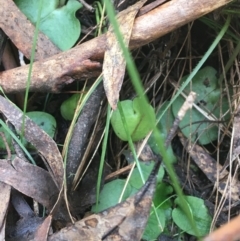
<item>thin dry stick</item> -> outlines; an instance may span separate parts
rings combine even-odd
[[[192,108],[193,105],[196,98],[196,93],[192,91],[191,91],[185,101],[183,105],[180,109],[177,116],[174,121],[173,125],[169,132],[165,142],[165,146],[168,147],[174,136],[176,132],[181,121],[185,115],[188,110]]]

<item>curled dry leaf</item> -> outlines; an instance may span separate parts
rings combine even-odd
[[[47,164],[47,169],[48,167],[49,172],[52,176],[55,183],[59,190],[61,189],[63,182],[63,176],[64,174],[62,157],[59,151],[55,142],[38,126],[31,120],[26,116],[25,117],[24,136],[36,149],[39,153],[44,159]],[[19,110],[16,106],[6,99],[0,95],[0,112],[6,117],[8,121],[12,123],[18,132],[21,133],[22,127],[23,118],[23,114],[21,110]]]
[[[126,62],[122,53],[122,51],[113,30],[111,25],[106,35],[107,47],[104,55],[103,70],[103,79],[104,87],[110,106],[114,109],[116,109],[122,84],[125,73]],[[140,0],[135,4],[129,7],[123,11],[118,14],[117,18],[124,41],[125,45],[128,47],[132,31],[133,25],[136,15],[140,9],[147,0]]]
[[[0,181],[14,187],[15,189],[39,202],[49,210],[53,208],[56,202],[61,189],[62,189],[64,172],[62,158],[56,144],[40,127],[27,117],[25,117],[24,136],[36,149],[42,157],[49,171],[48,172],[41,168],[24,161],[17,157],[11,162],[11,163],[5,160],[0,160]],[[6,118],[9,122],[13,124],[16,130],[20,133],[22,129],[23,115],[19,109],[4,97],[0,96],[0,111]],[[41,226],[44,230],[45,237],[47,236],[50,223],[47,227]],[[25,219],[24,224],[29,218]],[[21,226],[20,229],[25,228]]]

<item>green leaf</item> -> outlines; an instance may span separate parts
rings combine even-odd
[[[12,140],[11,136],[7,130],[3,127],[1,125],[0,130],[0,132],[3,133],[4,137],[5,136],[6,141],[9,146],[10,150],[13,150],[13,148],[11,140]],[[0,135],[0,149],[6,149],[6,147],[5,142],[4,142],[2,137]]]
[[[56,130],[56,122],[55,118],[51,115],[45,112],[35,111],[31,112],[27,112],[26,115],[27,116],[33,121],[43,130],[51,137],[53,138],[54,135]],[[10,147],[11,150],[13,150],[12,144],[11,141],[11,137],[9,133],[2,127],[0,127],[0,131],[3,132],[6,138],[7,142]],[[5,145],[1,137],[0,139],[0,149],[5,149]],[[23,139],[23,145],[26,146],[27,146],[27,141],[24,137]]]
[[[74,0],[69,0],[66,5],[53,11],[52,13],[48,15],[43,19],[41,20],[40,24],[39,29],[51,39],[53,43],[57,46],[62,50],[66,50],[71,48],[76,42],[80,35],[81,28],[80,27],[80,22],[75,16],[76,11],[82,7],[82,6],[78,1]]]
[[[71,48],[76,42],[80,35],[81,29],[80,23],[78,19],[77,19],[75,15],[76,11],[82,7],[81,3],[76,0],[69,0],[65,6],[59,7],[59,0],[50,0],[52,1],[43,0],[43,9],[41,15],[40,24],[39,29],[46,35],[50,38],[52,42],[62,50],[66,50]],[[28,18],[32,23],[36,25],[37,18],[39,6],[39,0],[15,0],[16,4],[19,8]]]
[[[39,0],[14,0],[15,3],[18,7],[27,17],[35,26],[36,24],[39,8],[40,2]],[[50,0],[52,1],[46,0],[42,0],[43,2],[43,7],[41,13],[41,19],[45,17],[55,10],[58,6],[59,4],[59,0]]]
[[[139,172],[137,168],[135,168],[129,180],[129,185],[137,189],[140,189],[143,185],[143,183]],[[149,176],[153,168],[154,164],[153,160],[152,162],[148,163],[139,162],[144,177],[146,181]],[[164,174],[164,168],[161,166],[158,172],[157,177],[157,183],[161,182],[163,178]]]
[[[92,211],[95,212],[99,212],[117,204],[119,200],[121,194],[126,181],[124,180],[117,179],[115,180],[110,182],[104,185],[103,189],[100,194],[98,207],[97,205],[92,206]],[[131,192],[131,187],[128,185],[125,192],[124,193],[122,201],[128,198]]]
[[[148,144],[151,148],[154,153],[154,154],[159,155],[161,155],[160,148],[158,144],[157,144],[155,140],[156,140],[156,135],[158,135],[162,136],[165,141],[167,136],[167,135],[163,133],[158,129],[157,128],[158,132],[152,133],[148,140]],[[168,157],[172,164],[176,163],[177,159],[174,153],[171,145],[170,144],[166,150],[168,154]]]
[[[77,104],[81,95],[82,94],[75,94],[73,95],[62,103],[60,109],[61,114],[64,119],[68,120],[72,120],[77,106]]]
[[[205,205],[203,200],[199,198],[191,196],[186,196],[187,205],[188,205],[192,214],[192,217],[195,222],[196,226],[198,230],[198,234],[202,237],[209,233],[210,229],[211,221],[211,217],[208,213],[208,211]],[[192,226],[190,222],[185,214],[179,206],[173,210],[172,215],[173,220],[180,229],[191,235],[196,236],[198,236],[197,235],[192,228]],[[176,204],[179,204],[179,198],[176,198],[175,201]]]
[[[225,97],[222,98],[222,103],[219,102],[221,95],[220,88],[218,84],[218,80],[216,76],[217,72],[214,68],[210,67],[205,67],[198,72],[195,76],[192,81],[192,85],[187,86],[185,90],[187,94],[190,92],[190,89],[198,94],[195,103],[208,113],[212,113],[218,118],[220,118],[220,112],[225,113],[229,108],[227,98]],[[200,144],[204,145],[209,143],[217,139],[218,133],[218,127],[212,123],[211,123],[198,111],[193,107],[190,111],[189,109],[181,122],[179,126],[183,134],[189,139],[191,135],[191,139],[194,143],[194,141],[198,140]],[[173,104],[172,108],[174,116],[176,117],[179,110],[183,104],[185,100],[182,96],[179,96]],[[181,84],[186,80],[188,76],[182,77]],[[223,119],[226,120],[229,118],[229,114]]]
[[[167,209],[171,207],[172,205],[172,201],[170,199],[166,201],[166,200],[169,196],[169,195],[173,193],[173,187],[168,184],[161,182],[157,184],[155,193],[153,199],[153,201],[156,207],[160,206],[161,209]]]
[[[148,105],[150,116],[147,116],[145,112],[142,109],[140,105],[140,98],[135,98],[133,101],[129,100],[121,101],[121,103],[126,121],[127,123],[129,133],[133,141],[137,141],[143,139],[152,129],[155,124],[156,119],[153,107],[150,105]],[[114,131],[119,138],[125,141],[127,141],[127,134],[124,127],[120,113],[119,109],[117,108],[118,109],[113,112],[111,119],[111,123],[114,130]]]
[[[158,217],[160,221],[161,226],[160,226],[156,217],[156,215],[153,211],[153,209],[151,209],[151,213],[148,220],[144,233],[142,238],[145,240],[156,240],[158,236],[162,233],[165,227],[166,220],[166,216],[164,210],[160,209],[158,209],[156,210]]]
[[[43,130],[51,137],[53,138],[56,130],[56,122],[55,118],[51,115],[45,112],[37,111],[33,111],[31,112],[27,112],[26,115],[34,122]]]

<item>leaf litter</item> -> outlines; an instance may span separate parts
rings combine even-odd
[[[35,240],[42,240],[42,239],[46,240],[47,238],[47,233],[49,229],[52,217],[51,213],[45,220],[43,224],[39,229],[35,235]],[[53,166],[50,160],[51,165],[49,167],[48,161],[45,157],[46,166],[48,167],[48,171],[44,171],[50,174],[49,175],[52,180],[52,182],[56,185],[57,189],[57,192],[59,192],[59,185],[61,178],[58,178],[58,171],[54,173],[54,164]],[[106,237],[106,241],[107,240],[107,236],[112,237],[108,239],[110,240],[116,240],[114,239],[115,237],[117,241],[119,238],[124,236],[124,230],[119,233],[119,231],[114,229],[115,233],[113,232],[108,233]],[[84,227],[85,229],[86,225],[88,227],[95,227],[97,221],[93,219],[87,220]],[[132,203],[128,206],[130,207],[128,211],[125,210],[126,213],[131,214],[132,212]],[[14,160],[12,165],[15,167],[14,165],[16,165],[16,169],[18,169],[18,166],[14,162],[18,163],[18,159],[22,160],[19,158]],[[9,191],[7,189],[6,194],[6,203],[9,195]],[[88,240],[96,240],[95,237],[90,236]],[[70,226],[69,230],[74,231],[74,226]],[[66,237],[66,240],[69,240],[68,237]],[[120,91],[116,92],[118,94],[119,92]],[[36,146],[36,150],[37,148],[37,144]],[[132,227],[135,228],[135,226]],[[138,235],[134,236],[137,237],[137,236]],[[134,237],[133,240],[135,240]],[[121,223],[121,219],[120,222]]]

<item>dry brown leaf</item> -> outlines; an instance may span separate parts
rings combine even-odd
[[[63,184],[63,178],[64,174],[63,167],[63,161],[56,144],[43,130],[27,117],[25,119],[24,136],[37,150],[43,159],[49,172],[41,168],[24,161],[17,157],[11,162],[5,160],[1,160],[0,165],[0,181],[1,181],[13,187],[17,190],[32,198],[50,210],[54,207]],[[12,123],[16,130],[20,133],[22,128],[23,114],[19,109],[4,97],[0,96],[0,111],[10,123]],[[28,232],[34,232],[34,229],[43,221],[39,222],[38,217],[28,217],[23,219],[16,228],[21,232],[26,229],[26,223],[29,222],[27,227],[32,229]],[[26,240],[25,235],[23,238]]]
[[[240,182],[236,179],[233,180],[234,184],[230,185],[228,183],[225,177],[228,177],[229,173],[227,170],[223,170],[223,167],[219,164],[200,146],[196,144],[192,145],[191,145],[185,137],[184,138],[182,134],[179,134],[180,140],[183,145],[186,149],[196,164],[205,174],[210,181],[214,184],[216,183],[218,179],[217,175],[218,175],[217,171],[221,172],[219,175],[219,182],[217,186],[217,190],[223,195],[227,196],[228,199],[230,196],[233,201],[239,201],[240,191]]]
[[[52,219],[52,217],[50,214],[39,227],[35,234],[34,239],[34,241],[46,241],[48,236],[49,231]]]
[[[126,62],[123,56],[122,51],[113,30],[111,25],[106,35],[106,39],[107,45],[106,50],[104,55],[103,70],[103,79],[104,87],[108,101],[113,110],[117,108],[117,103],[119,98],[119,94],[125,74]],[[125,10],[119,13],[117,18],[122,35],[126,46],[128,47],[132,31],[134,21],[137,14],[139,10],[147,0],[140,0],[135,4],[129,7]]]
[[[2,182],[0,182],[0,201],[1,199],[0,206],[0,226],[1,224],[0,233],[0,240],[5,240],[5,231],[6,219],[6,215],[8,208],[10,197],[11,187],[9,185],[5,184]]]
[[[11,162],[4,160],[0,160],[0,181],[5,183],[13,187],[22,193],[34,199],[49,209],[51,209],[55,203],[59,192],[49,173],[43,169],[26,162],[17,157]]]
[[[64,241],[70,240],[93,241],[103,241],[101,240],[110,241],[115,241],[119,240],[124,241],[128,241],[132,240],[136,241],[140,240],[146,224],[149,214],[156,183],[156,175],[159,169],[160,163],[161,162],[157,162],[150,176],[144,186],[133,196],[129,198],[125,201],[113,207],[101,212],[101,213],[92,215],[77,222],[71,226],[63,229],[49,237],[48,241],[56,241],[60,240]]]
[[[52,176],[55,183],[59,190],[60,190],[63,184],[63,177],[64,173],[62,156],[61,155],[56,144],[51,137],[50,137],[36,124],[30,119],[26,115],[25,120],[24,137],[32,144],[47,163],[47,167],[49,172]],[[21,133],[22,127],[23,113],[16,106],[6,99],[0,95],[0,111],[7,119],[11,123],[12,123],[18,132]]]

